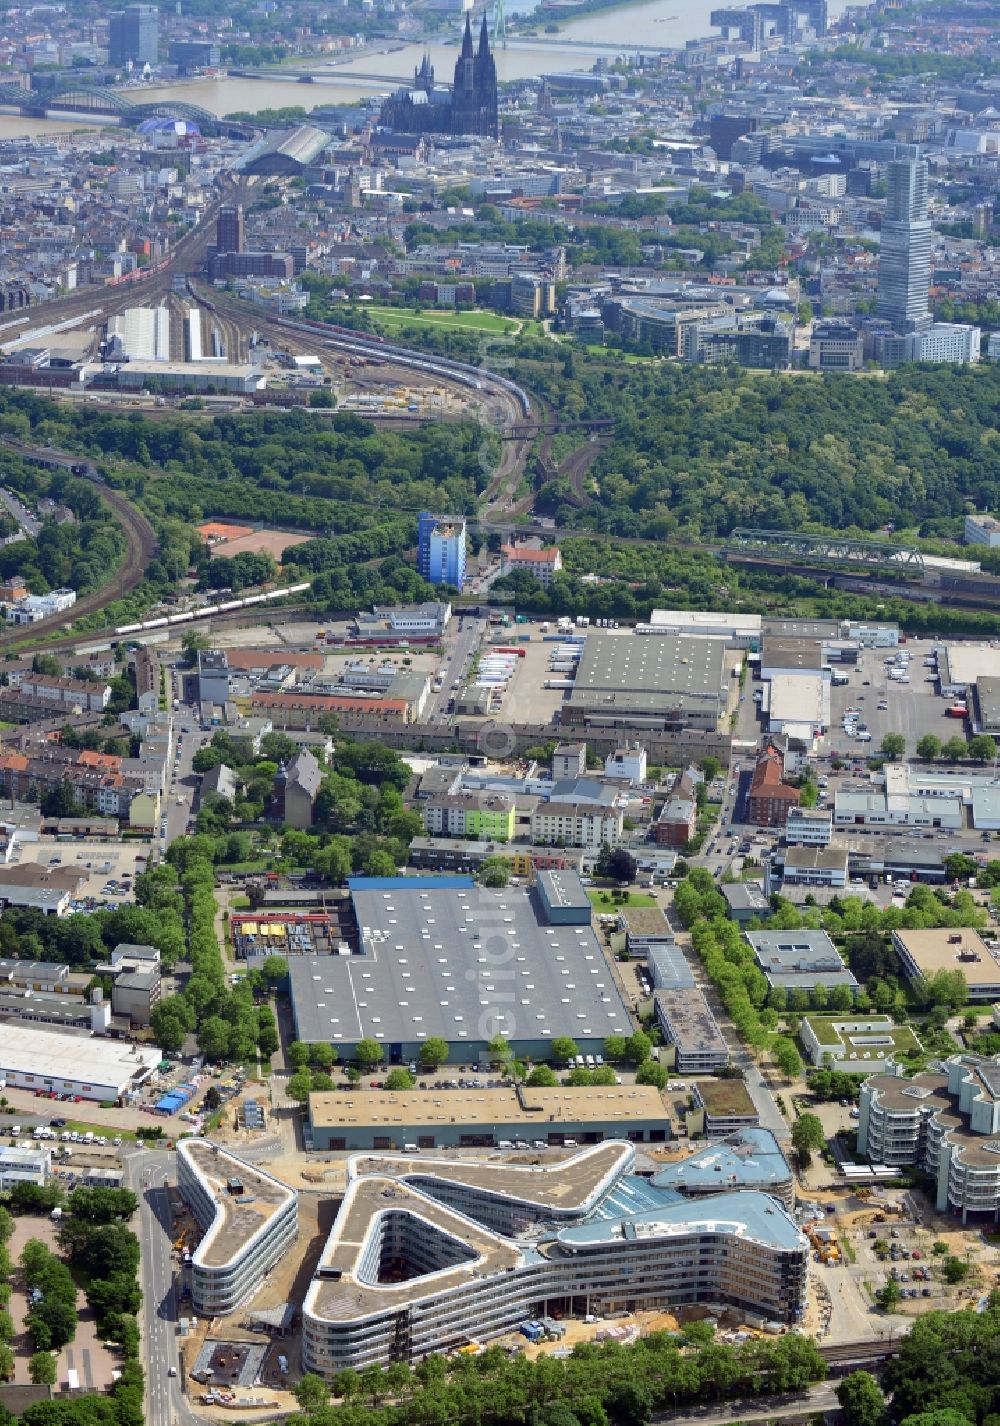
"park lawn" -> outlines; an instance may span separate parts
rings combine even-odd
[[[599,911],[608,912],[624,908],[651,908],[657,905],[655,897],[646,893],[636,892],[628,893],[627,899],[615,899],[609,889],[593,888],[587,892],[592,905]]]
[[[423,310],[419,311],[403,308],[385,308],[366,305],[366,311],[379,325],[396,330],[408,324],[419,323],[457,329],[503,334],[518,331],[522,323],[489,312],[479,311]]]

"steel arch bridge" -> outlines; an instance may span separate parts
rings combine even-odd
[[[730,553],[751,552],[825,563],[856,565],[884,570],[895,570],[918,575],[924,574],[924,561],[921,552],[914,548],[889,543],[842,536],[807,534],[798,531],[740,528],[732,530],[726,547]]]
[[[134,121],[138,122],[151,117],[166,117],[187,119],[201,126],[218,125],[224,123],[219,117],[204,109],[184,102],[173,103],[161,102],[142,104],[132,104],[124,113],[124,117],[130,122]]]
[[[220,124],[217,116],[202,108],[183,102],[158,101],[154,103],[138,103],[111,89],[77,85],[67,85],[42,92],[31,91],[12,85],[0,85],[0,105],[16,107],[24,113],[39,116],[54,108],[64,108],[83,113],[89,112],[115,115],[127,123],[137,123],[149,117],[175,117],[188,119],[206,127]]]

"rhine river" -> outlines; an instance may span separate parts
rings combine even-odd
[[[126,92],[140,102],[177,100],[197,105],[217,115],[297,105],[309,110],[318,106],[375,97],[390,92],[396,81],[408,79],[424,53],[425,45],[387,41],[380,47],[345,61],[302,61],[316,78],[311,84],[279,79],[206,78],[159,86],[130,88]],[[641,0],[564,23],[557,37],[511,38],[507,49],[495,52],[500,81],[511,81],[554,71],[589,70],[599,55],[611,56],[608,46],[681,47],[689,40],[712,34],[708,14],[721,0]],[[67,122],[0,114],[0,138],[61,132],[81,127],[80,121]],[[457,53],[457,43],[432,45],[428,47],[439,81],[450,81]],[[831,0],[831,18],[841,13],[847,0]],[[533,7],[513,0],[507,12]]]

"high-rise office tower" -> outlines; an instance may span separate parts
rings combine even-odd
[[[156,65],[158,58],[159,30],[159,12],[156,6],[145,4],[133,4],[122,11],[114,12],[110,16],[109,61],[113,66],[123,66],[131,62],[135,66]]]
[[[926,162],[918,158],[890,162],[888,166],[888,188],[886,212],[882,223],[877,311],[879,316],[889,321],[898,333],[911,332],[929,323],[928,300],[931,265],[932,230],[928,215],[928,174]]]
[[[219,254],[244,252],[246,248],[244,210],[242,205],[221,207],[217,221],[216,248]]]

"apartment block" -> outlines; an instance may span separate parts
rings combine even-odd
[[[531,834],[534,841],[541,843],[553,843],[597,849],[620,842],[623,832],[623,813],[621,809],[598,806],[591,804],[552,801],[536,807],[531,818]]]
[[[432,836],[455,837],[469,837],[492,841],[507,842],[514,836],[515,802],[511,796],[500,793],[481,793],[468,792],[450,794],[429,799],[421,808],[425,830]]]

